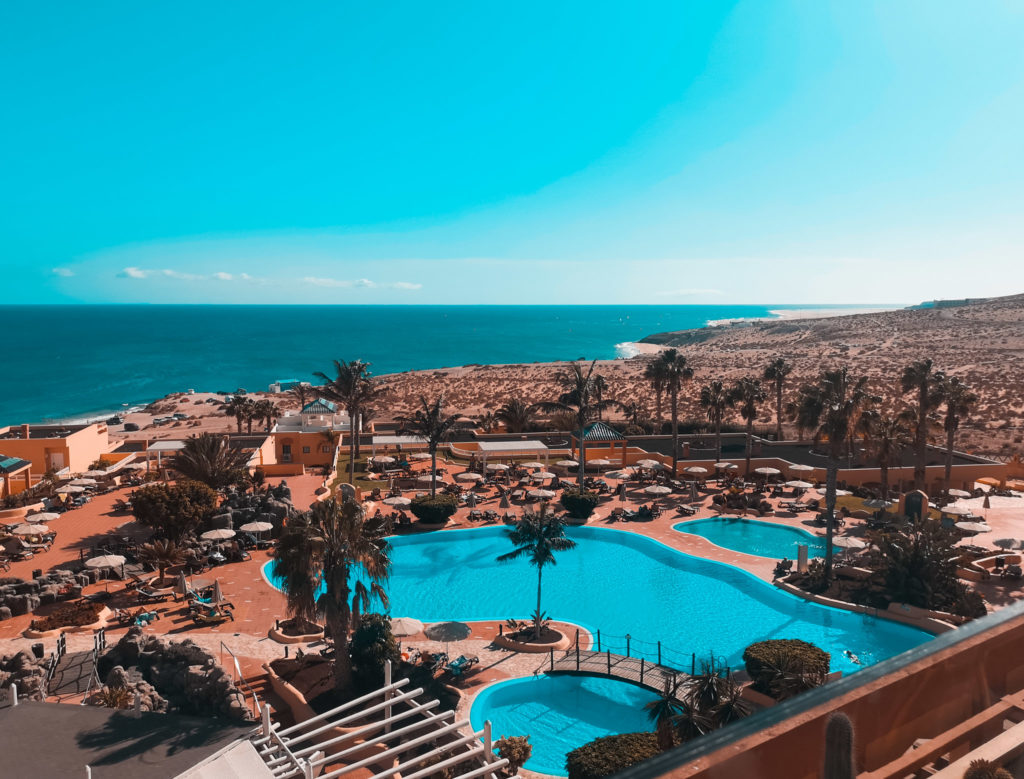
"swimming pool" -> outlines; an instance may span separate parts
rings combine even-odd
[[[627,682],[591,677],[543,675],[497,683],[483,690],[472,703],[470,718],[474,730],[482,729],[485,720],[491,720],[493,737],[529,734],[533,753],[525,765],[527,769],[557,776],[566,776],[565,757],[568,752],[599,737],[615,734],[654,730],[644,708],[647,703],[659,697],[652,692]]]
[[[798,528],[761,521],[735,517],[713,517],[678,523],[672,527],[675,531],[701,536],[717,546],[747,554],[778,559],[788,558],[796,560],[798,544],[808,545],[808,558],[824,557],[826,552],[825,539]]]
[[[859,668],[842,656],[845,649],[857,654],[866,667],[927,641],[931,635],[908,626],[803,601],[735,567],[684,554],[646,537],[627,531],[585,526],[566,528],[567,535],[577,542],[577,548],[557,555],[557,564],[544,569],[543,608],[554,619],[569,621],[602,632],[603,647],[623,652],[625,634],[632,634],[631,653],[656,660],[658,640],[662,643],[664,662],[687,670],[693,652],[699,658],[713,654],[737,668],[742,665],[742,652],[751,642],[771,638],[798,638],[813,643],[831,654],[832,670],[855,671]],[[393,574],[388,586],[392,614],[426,621],[527,619],[535,606],[537,574],[525,559],[499,565],[494,558],[512,548],[501,527],[490,527],[393,537]],[[271,563],[264,570],[272,584]]]

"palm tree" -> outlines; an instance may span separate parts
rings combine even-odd
[[[599,374],[594,377],[594,395],[597,402],[596,406],[597,410],[597,419],[602,419],[602,414],[603,408],[602,403],[604,393],[608,390],[608,386],[607,382],[603,376]]]
[[[762,377],[767,381],[773,382],[776,395],[776,440],[782,441],[783,395],[784,383],[794,367],[782,357],[777,357],[767,364]]]
[[[857,422],[857,413],[867,395],[867,378],[853,378],[846,367],[822,372],[816,384],[807,384],[800,388],[797,404],[797,422],[805,429],[815,430],[815,444],[827,439],[829,446],[826,485],[826,579],[830,580],[832,569],[834,521],[838,470],[841,456],[851,429]]]
[[[280,415],[280,408],[272,401],[268,399],[261,399],[254,404],[253,409],[253,415],[254,419],[264,422],[266,432],[270,432],[274,422]]]
[[[686,357],[678,353],[677,349],[669,349],[660,353],[658,361],[661,365],[660,373],[663,378],[664,386],[669,395],[672,432],[672,443],[673,457],[672,474],[676,474],[678,463],[678,405],[679,393],[683,384],[691,380],[694,373],[692,368],[687,363]]]
[[[662,411],[662,399],[665,388],[665,365],[659,357],[648,363],[644,371],[644,377],[651,385],[655,394],[655,416],[660,429],[663,420]]]
[[[933,369],[932,359],[923,359],[906,366],[902,373],[900,383],[903,394],[914,393],[916,416],[914,434],[915,463],[914,468],[914,480],[916,489],[925,489],[927,485],[926,480],[927,442],[930,417],[941,405],[943,391],[945,384],[945,373]]]
[[[536,640],[540,639],[542,619],[541,601],[542,591],[542,576],[544,565],[556,565],[554,553],[569,550],[576,546],[576,542],[565,536],[565,526],[559,518],[547,513],[548,505],[543,503],[540,510],[537,514],[525,513],[522,519],[513,527],[505,530],[506,537],[515,545],[515,550],[497,557],[497,562],[505,562],[529,556],[530,563],[536,567],[538,572],[537,589],[537,607],[534,616],[534,635]]]
[[[715,428],[717,457],[720,462],[722,458],[722,449],[721,426],[726,408],[730,406],[729,394],[721,380],[713,380],[702,388],[700,394],[700,405],[705,408],[708,421],[714,424]]]
[[[321,372],[314,373],[316,377],[324,382],[321,392],[323,396],[342,405],[345,409],[349,420],[349,484],[354,483],[354,476],[357,454],[357,426],[360,422],[363,411],[384,392],[376,384],[369,372],[369,364],[358,360],[349,362],[334,360],[335,377],[331,378]]]
[[[684,713],[684,704],[677,698],[678,680],[665,676],[663,690],[658,698],[649,702],[644,706],[649,720],[655,723],[658,746],[661,751],[667,751],[674,746],[673,726],[678,717]]]
[[[223,409],[224,413],[230,417],[234,417],[237,425],[237,433],[242,434],[242,425],[249,417],[253,403],[248,397],[235,395],[228,403],[224,404]]]
[[[727,393],[728,402],[731,407],[739,407],[740,414],[746,424],[746,456],[745,473],[749,476],[752,452],[752,428],[757,416],[758,404],[765,400],[766,393],[758,379],[746,377],[737,380]]]
[[[477,416],[477,423],[480,429],[486,433],[491,433],[498,423],[497,414],[490,412]]]
[[[417,436],[426,440],[431,458],[431,474],[435,474],[435,479],[431,479],[431,498],[436,495],[436,458],[438,446],[442,443],[447,442],[460,426],[458,414],[445,414],[445,396],[442,392],[432,404],[423,396],[419,396],[420,408],[415,410],[412,416],[400,416],[395,419],[401,424],[401,432]]]
[[[568,371],[558,373],[555,378],[562,391],[557,401],[541,402],[535,406],[547,413],[563,413],[572,415],[575,427],[579,430],[579,458],[577,483],[579,490],[583,492],[586,453],[584,441],[585,427],[596,415],[600,409],[620,405],[615,401],[606,399],[598,400],[595,371],[596,361],[595,359],[585,371],[581,363],[572,363]]]
[[[913,444],[907,419],[902,415],[894,415],[872,410],[864,416],[862,427],[868,450],[879,465],[882,499],[887,501],[889,489],[888,470],[900,462],[903,452]]]
[[[288,522],[277,546],[273,574],[281,579],[290,615],[307,620],[323,619],[333,640],[335,649],[334,676],[336,689],[344,693],[352,685],[352,665],[348,650],[349,630],[356,628],[357,615],[368,610],[372,598],[376,597],[386,611],[389,604],[383,587],[390,575],[391,559],[385,519],[365,515],[359,504],[329,499],[314,504],[310,511]]]
[[[635,401],[630,401],[622,405],[622,410],[625,420],[630,424],[639,427],[643,427],[646,420],[646,413],[643,405]]]
[[[528,404],[520,398],[516,397],[511,399],[500,407],[495,414],[495,418],[504,425],[509,433],[524,433],[528,431],[534,422],[534,407]]]
[[[971,412],[979,400],[978,396],[965,384],[955,377],[949,377],[946,381],[943,390],[943,395],[946,409],[943,421],[943,426],[946,436],[945,473],[944,477],[945,489],[947,496],[951,485],[951,473],[955,436],[960,424]]]
[[[185,557],[183,549],[175,542],[171,540],[154,540],[139,547],[138,557],[141,562],[156,567],[159,573],[159,580],[163,582],[166,569],[175,565],[182,563]]]
[[[287,392],[288,397],[296,402],[300,411],[313,397],[313,388],[303,382],[290,388]]]
[[[209,433],[204,433],[198,436],[186,439],[183,448],[176,452],[170,462],[170,467],[183,477],[203,483],[215,490],[219,490],[242,481],[245,477],[250,454],[239,449],[232,448],[226,436]]]

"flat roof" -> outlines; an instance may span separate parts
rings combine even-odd
[[[255,725],[243,726],[218,719],[145,712],[136,717],[132,712],[92,706],[21,701],[18,706],[0,709],[0,731],[10,748],[3,750],[4,775],[23,777],[38,776],[85,776],[85,766],[92,766],[95,775],[108,779],[171,779],[199,764],[237,740],[252,733]]]
[[[540,441],[532,440],[510,441],[480,441],[478,445],[480,450],[484,452],[533,451],[548,451],[548,447]]]
[[[181,450],[186,446],[185,441],[179,440],[162,440],[160,441],[156,441],[149,445],[148,451],[158,452],[177,451]]]
[[[404,445],[413,444],[421,444],[425,445],[427,443],[426,439],[416,436],[384,435],[374,435],[372,438],[372,446],[385,445],[395,445],[400,444]]]
[[[31,462],[20,458],[0,454],[0,473],[5,473],[10,474],[31,466]]]

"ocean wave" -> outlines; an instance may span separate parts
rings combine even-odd
[[[634,342],[623,342],[615,345],[616,358],[621,359],[626,359],[638,356],[641,352],[640,347]]]

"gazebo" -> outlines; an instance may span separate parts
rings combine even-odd
[[[600,450],[602,457],[610,460],[614,459],[616,446],[621,446],[620,465],[625,468],[627,451],[627,441],[624,436],[605,422],[600,420],[591,423],[583,428],[583,446],[588,450],[594,448]],[[580,450],[580,442],[575,433],[571,438],[574,454]]]
[[[31,485],[31,462],[20,458],[7,456],[0,454],[0,499],[14,494],[14,481],[16,477],[25,483],[23,489],[28,489]]]

